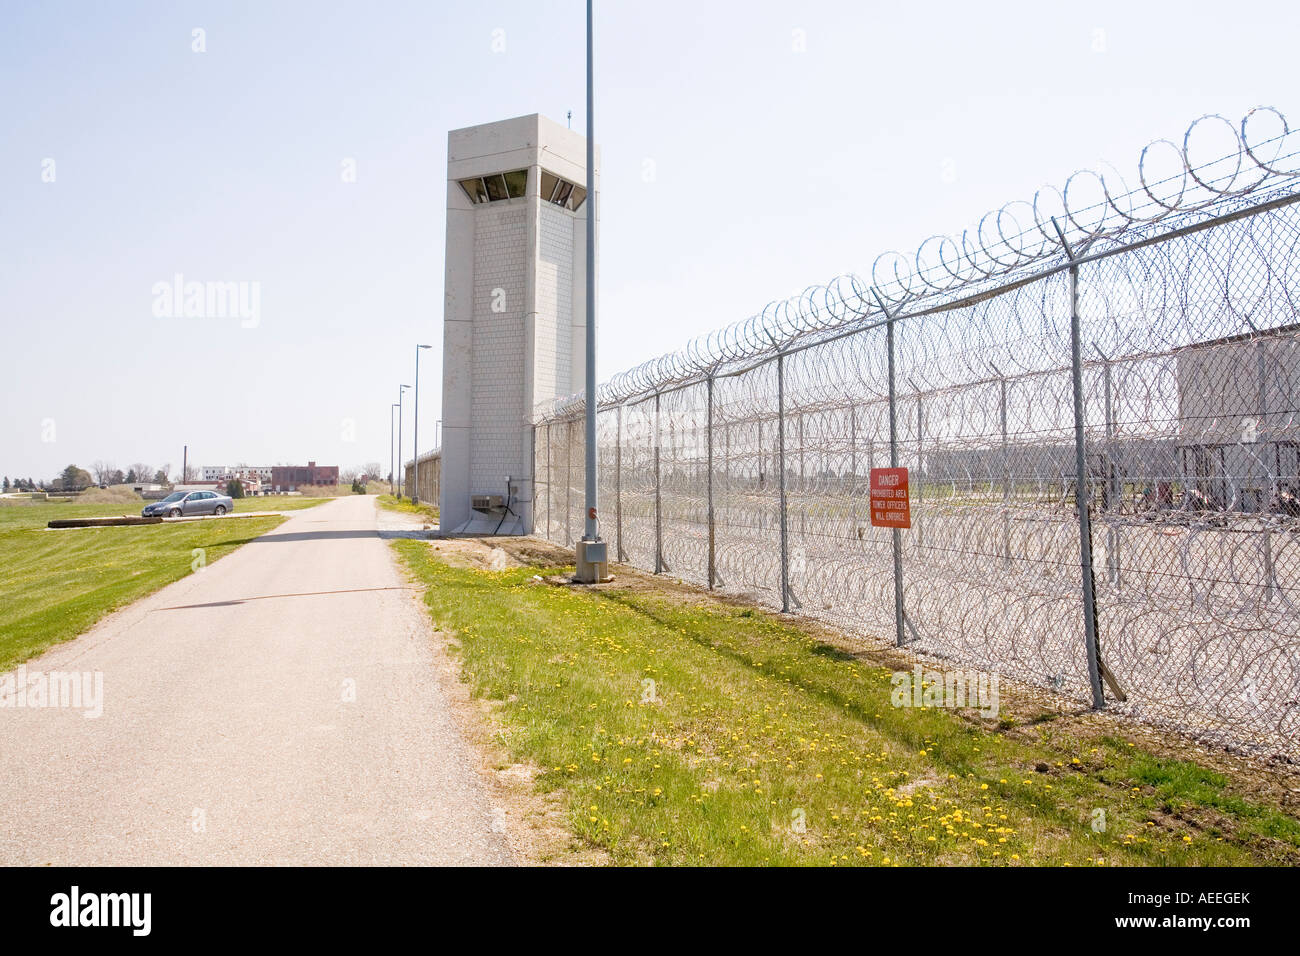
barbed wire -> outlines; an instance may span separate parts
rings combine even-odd
[[[896,639],[923,656],[977,666],[1086,701],[1091,698],[1084,593],[1090,594],[1100,659],[1125,690],[1106,704],[1153,723],[1254,753],[1300,760],[1300,194],[1287,121],[1272,110],[1252,112],[1237,130],[1216,116],[1193,123],[1181,144],[1150,145],[1139,162],[1139,192],[1123,194],[1116,178],[1071,177],[1052,208],[1041,190],[1013,243],[1009,215],[1000,212],[950,245],[958,254],[926,270],[922,255],[878,259],[870,282],[847,277],[787,301],[606,383],[596,429],[602,527],[618,560],[826,620],[862,642]],[[570,544],[584,523],[582,396],[556,405],[536,429],[536,532]],[[912,524],[896,538],[870,521],[868,476],[894,459],[909,472]],[[1196,165],[1197,144],[1228,128],[1238,140],[1237,154]],[[901,563],[906,636],[897,632],[894,562]],[[1157,176],[1158,154],[1181,165],[1182,173]],[[1260,114],[1270,116],[1275,136],[1257,135]],[[1091,183],[1100,199],[1088,205],[1082,183]]]
[[[1283,113],[1269,105],[1252,108],[1237,124],[1218,114],[1206,114],[1189,124],[1179,143],[1161,138],[1143,147],[1137,163],[1135,190],[1115,168],[1076,170],[1061,187],[1044,186],[1027,201],[1014,201],[985,214],[975,226],[955,235],[931,235],[909,256],[891,250],[875,257],[867,277],[847,273],[785,300],[771,302],[758,313],[689,341],[684,348],[649,360],[617,374],[598,388],[598,403],[606,406],[685,384],[823,336],[885,319],[881,301],[891,314],[904,307],[978,290],[994,292],[1000,282],[1021,281],[1062,261],[1061,237],[1074,249],[1104,241],[1113,252],[1135,228],[1150,236],[1150,227],[1174,217],[1180,219],[1235,198],[1265,191],[1300,177],[1300,146]],[[535,421],[567,418],[582,408],[586,398],[581,392],[537,406]],[[1227,149],[1210,145],[1216,138],[1220,144],[1231,141]]]

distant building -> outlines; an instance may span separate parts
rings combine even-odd
[[[273,466],[271,470],[271,487],[276,492],[296,491],[299,486],[326,485],[337,485],[339,480],[339,466],[319,466],[312,460],[305,466]]]
[[[1294,494],[1300,490],[1300,420],[1297,416],[1297,395],[1300,385],[1300,326],[1292,325],[1261,332],[1196,343],[1178,351],[1176,362],[1179,405],[1178,462],[1182,481],[1199,492],[1213,509],[1240,511],[1266,511],[1279,491]]]
[[[202,481],[225,481],[235,478],[245,478],[255,475],[263,483],[271,483],[273,466],[234,466],[224,465],[212,466],[208,465],[201,468]]]

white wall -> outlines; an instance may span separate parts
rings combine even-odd
[[[525,531],[532,531],[533,465],[532,424],[536,405],[581,389],[585,343],[585,218],[590,202],[575,213],[541,200],[538,188],[542,169],[585,187],[585,139],[563,126],[536,114],[450,132],[448,139],[448,201],[443,328],[443,440],[439,507],[443,529],[456,530],[471,521],[470,495],[506,493],[506,476],[511,478]],[[528,168],[528,186],[524,197],[473,205],[458,184],[461,178]],[[494,312],[493,301],[505,303]]]

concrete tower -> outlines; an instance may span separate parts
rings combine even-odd
[[[451,131],[448,138],[448,189],[444,326],[440,525],[446,531],[531,533],[534,467],[532,423],[536,404],[582,390],[585,355],[585,250],[588,203],[584,137],[537,114]]]

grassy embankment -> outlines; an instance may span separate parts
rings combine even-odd
[[[411,503],[410,499],[405,497],[399,500],[392,494],[381,494],[377,500],[379,505],[387,510],[416,515],[429,519],[432,523],[437,524],[439,519],[439,510],[436,504],[421,503],[417,505]]]
[[[210,563],[286,520],[276,516],[209,520],[128,527],[46,530],[46,523],[53,518],[95,517],[139,513],[139,508],[118,503],[87,504],[22,501],[0,505],[0,629],[0,670],[11,668],[55,644],[78,636],[104,615],[191,573],[194,549],[203,549],[205,562]],[[252,498],[236,502],[236,510],[252,510]],[[319,500],[287,505],[292,508],[319,504]]]
[[[829,644],[813,630],[760,611],[641,587],[579,590],[537,581],[558,569],[518,568],[496,573],[446,565],[426,541],[392,542],[426,592],[432,618],[456,637],[463,676],[476,694],[495,701],[501,737],[513,758],[540,767],[536,785],[567,803],[571,831],[620,863],[716,864],[1167,865],[1292,864],[1300,860],[1300,820],[1234,792],[1226,776],[1186,761],[1159,756],[1119,736],[1072,732],[1067,719],[1036,725],[1003,712],[1001,721],[981,722],[950,710],[891,706],[891,670]]]

